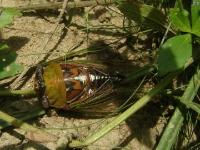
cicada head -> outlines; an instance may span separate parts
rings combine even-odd
[[[42,104],[45,108],[49,108],[47,107],[51,106],[62,109],[62,108],[66,107],[65,103],[66,99],[66,96],[65,85],[63,81],[63,74],[59,64],[55,63],[52,63],[45,67],[39,66],[37,67],[35,78],[35,88],[38,94],[39,99],[41,100]]]

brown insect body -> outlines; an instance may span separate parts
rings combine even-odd
[[[45,67],[39,66],[37,69],[35,79],[36,77],[36,89],[38,92],[39,99],[41,100],[44,107],[48,107],[50,106],[63,109],[72,109],[80,105],[85,104],[89,102],[93,102],[93,98],[97,97],[101,97],[104,93],[105,95],[111,93],[113,90],[113,83],[117,81],[121,81],[123,77],[117,74],[113,75],[103,72],[103,71],[92,66],[86,66],[78,64],[54,63],[52,63]]]

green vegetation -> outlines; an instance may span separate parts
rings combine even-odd
[[[2,43],[0,40],[0,79],[5,79],[3,78],[11,77],[17,74],[18,74],[23,71],[23,66],[15,63],[15,60],[17,56],[16,52],[9,49],[9,47],[5,44],[7,43]],[[22,14],[18,11],[14,9],[9,8],[7,9],[2,10],[0,17],[0,29],[7,26],[12,23],[14,17],[21,16]]]
[[[164,94],[167,88],[170,88],[172,92],[170,94],[166,94],[170,101],[171,100],[175,108],[173,114],[169,120],[155,148],[158,150],[165,150],[176,149],[177,143],[181,135],[181,133],[188,121],[187,116],[188,113],[193,114],[192,122],[190,119],[189,124],[194,124],[198,121],[198,116],[200,112],[200,106],[197,95],[200,84],[199,58],[200,40],[200,0],[194,0],[191,2],[183,2],[178,0],[174,3],[169,1],[161,1],[155,4],[153,3],[149,4],[142,2],[114,0],[114,4],[128,21],[130,26],[121,30],[129,37],[132,36],[133,31],[132,26],[133,21],[139,27],[137,32],[141,32],[146,30],[158,33],[162,36],[157,47],[152,50],[156,52],[154,64],[149,64],[149,67],[146,66],[137,71],[129,71],[128,81],[133,81],[144,76],[150,76],[152,72],[156,72],[158,81],[156,86],[151,89],[140,98],[122,113],[107,125],[84,140],[85,141],[72,140],[68,146],[72,148],[83,147],[89,145],[105,135],[129,117],[145,106],[149,104],[153,97]],[[17,54],[4,43],[0,41],[0,80],[17,75],[23,71],[23,66],[15,62]],[[25,116],[21,114],[14,118],[0,111],[0,119],[3,120],[0,124],[0,129],[13,125],[17,127],[20,127],[26,131],[28,130],[42,132],[44,132],[21,121],[21,120],[25,120],[45,114],[45,111],[41,108],[32,110],[33,115],[29,115]],[[7,8],[8,9],[3,9],[0,15],[0,29],[7,26],[12,23],[14,17],[17,17],[23,15],[15,9]],[[36,95],[35,94],[34,90],[20,90],[2,89],[0,92],[0,96]],[[86,49],[76,51],[71,51],[63,57],[67,61],[76,56],[79,56],[91,53],[96,53],[102,50]],[[185,85],[186,88],[180,90],[179,94],[173,94],[178,90],[173,86],[174,80]],[[49,64],[47,60],[44,64]],[[89,61],[86,63],[94,63]]]

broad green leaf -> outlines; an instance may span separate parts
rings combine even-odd
[[[19,64],[16,64],[15,61],[17,54],[14,52],[10,51],[6,49],[2,50],[0,50],[0,79],[1,79],[13,76],[20,73],[23,69],[23,66]]]
[[[192,56],[192,41],[191,34],[187,34],[183,35],[175,36],[169,39],[163,44],[159,50],[158,55],[158,71],[161,76],[173,71],[175,71],[183,68],[187,62]]]
[[[14,17],[16,16],[20,16],[21,15],[20,11],[17,10],[12,8],[6,8],[8,9],[4,9],[0,15],[0,28],[6,27],[5,26],[10,24],[11,23],[12,23]]]
[[[118,0],[117,2],[119,6],[118,7],[121,11],[127,18],[132,20],[138,24],[140,26],[146,29],[152,29],[159,30],[163,31],[163,29],[166,29],[168,25],[168,22],[166,16],[160,11],[154,7],[148,5],[133,1],[120,1]]]
[[[170,10],[170,15],[169,13],[170,20],[175,27],[180,30],[184,32],[191,32],[190,20],[189,19],[189,14],[187,10],[181,10],[178,8],[174,8]]]
[[[193,2],[191,8],[192,22],[192,33],[200,37],[200,0],[193,0]]]

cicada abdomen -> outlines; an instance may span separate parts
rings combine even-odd
[[[105,102],[101,99],[106,96],[112,93],[114,89],[113,84],[116,82],[120,82],[124,77],[116,73],[111,74],[104,71],[98,68],[91,66],[87,66],[78,64],[56,63],[51,63],[44,67],[39,65],[36,72],[35,81],[35,88],[42,103],[45,108],[53,107],[66,110],[77,109],[91,105],[100,104]]]

